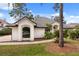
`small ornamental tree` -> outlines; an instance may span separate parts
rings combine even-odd
[[[45,38],[48,39],[52,39],[53,37],[53,33],[51,32],[52,28],[52,25],[50,24],[46,24],[46,28],[45,31],[46,29],[45,34]]]
[[[51,31],[52,29],[52,25],[47,23],[46,26],[46,28],[47,26],[46,31]]]

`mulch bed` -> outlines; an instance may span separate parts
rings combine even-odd
[[[47,51],[51,53],[55,52],[58,53],[70,53],[75,52],[79,52],[79,45],[77,44],[78,45],[73,44],[65,43],[64,47],[62,48],[59,47],[57,43],[49,43],[46,48]]]

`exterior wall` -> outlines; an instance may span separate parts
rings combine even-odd
[[[35,28],[34,31],[34,38],[43,38],[43,36],[44,38],[45,28]]]
[[[34,23],[29,20],[25,18],[24,19],[18,22],[18,27],[12,27],[12,40],[22,41],[23,40],[28,40],[33,41],[35,37],[36,38],[43,38],[43,36],[44,38],[45,28],[34,28],[35,23]],[[30,38],[24,38],[22,37],[22,33],[23,29],[22,31],[23,27],[29,27],[30,29]],[[59,24],[56,22],[52,24],[52,31],[50,32],[54,32],[54,28],[53,27],[54,25],[58,25],[58,30],[59,28]]]
[[[52,29],[51,32],[54,32],[54,28],[53,28],[56,24],[58,26],[57,30],[58,28],[59,30],[59,24],[60,23],[56,22],[52,24]]]
[[[18,24],[19,24],[18,29],[19,32],[18,33],[19,35],[18,36],[20,41],[23,40],[28,40],[33,41],[34,39],[34,26],[35,24],[31,22],[31,21],[27,19],[25,19],[21,20]],[[30,38],[23,38],[22,35],[22,28],[25,27],[29,27],[30,29]]]
[[[13,27],[12,30],[12,40],[18,40],[18,27]]]

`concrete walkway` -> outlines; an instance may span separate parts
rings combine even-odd
[[[1,36],[0,38],[0,42],[9,41],[11,41],[11,35],[7,35],[5,36]]]
[[[11,35],[7,35],[9,36],[4,36],[0,37],[0,45],[18,45],[31,44],[35,44],[46,43],[54,41],[54,39],[45,40],[39,41],[26,42],[10,42],[11,40]],[[7,42],[6,43],[6,41],[7,41]]]
[[[37,44],[44,43],[53,42],[54,40],[55,39],[51,39],[49,40],[45,40],[39,41],[27,42],[1,42],[0,45],[18,45],[31,44]]]

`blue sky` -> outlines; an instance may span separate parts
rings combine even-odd
[[[51,18],[51,16],[55,16],[60,14],[59,13],[54,11],[53,6],[55,5],[52,3],[46,3],[41,6],[40,3],[28,3],[26,7],[31,11],[34,16],[37,15],[43,16],[46,17]],[[65,3],[64,6],[63,15],[64,13],[64,20],[66,20],[68,24],[69,23],[79,23],[79,4],[77,3]],[[0,18],[2,18],[9,22],[9,23],[13,23],[15,20],[11,17],[9,15],[9,9],[11,9],[11,7],[8,8],[8,4],[6,3],[7,4],[3,3],[0,3]]]

